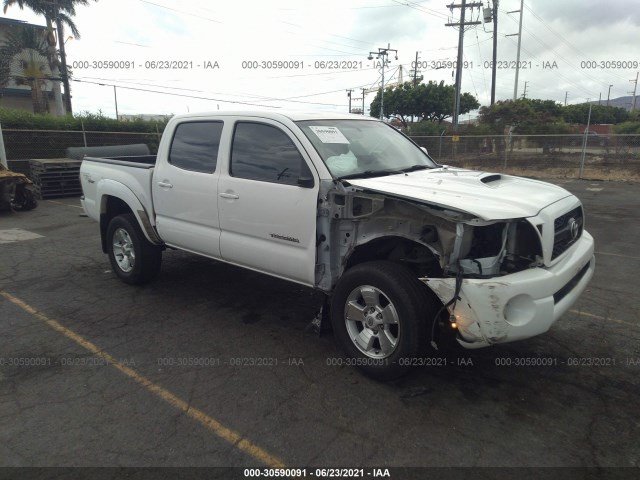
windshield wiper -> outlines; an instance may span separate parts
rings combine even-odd
[[[363,178],[367,178],[397,174],[401,174],[415,171],[435,168],[428,165],[421,164],[417,164],[412,166],[404,168],[398,169],[367,170],[363,172],[349,174],[342,176],[338,177],[338,179]]]
[[[410,167],[404,168],[401,170],[404,172],[409,172],[427,169],[431,169],[434,168],[428,165],[421,164],[417,164]]]
[[[344,175],[337,178],[339,180],[357,178],[370,178],[374,177],[405,173],[405,169],[385,169],[383,170],[367,170],[363,172],[359,172],[351,174]]]

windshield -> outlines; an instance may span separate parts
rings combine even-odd
[[[296,122],[311,142],[334,177],[341,178],[350,178],[385,175],[427,168],[436,168],[437,166],[424,151],[392,127],[381,122],[361,120],[313,120]]]

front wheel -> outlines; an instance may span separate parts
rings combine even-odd
[[[117,276],[126,283],[133,284],[141,284],[149,282],[158,274],[161,265],[162,253],[161,247],[153,244],[148,241],[141,230],[137,220],[133,214],[123,214],[113,218],[108,225],[107,232],[108,255],[113,269]]]
[[[379,380],[388,380],[399,377],[408,371],[413,359],[421,352],[428,341],[428,328],[435,312],[434,306],[424,287],[410,271],[401,265],[386,261],[373,261],[358,265],[345,272],[337,285],[332,298],[331,311],[332,326],[337,340],[354,365],[358,366],[364,373]]]

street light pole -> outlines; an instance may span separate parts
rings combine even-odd
[[[373,55],[376,55],[376,59],[382,58],[381,88],[380,113],[380,120],[384,120],[384,80],[386,64],[389,62],[387,58],[390,52],[395,52],[395,59],[398,60],[397,50],[391,48],[389,43],[387,48],[378,48],[378,52],[370,52],[367,60],[373,60]]]
[[[607,100],[606,106],[608,107],[609,106],[610,94],[611,89],[613,85],[609,85]]]

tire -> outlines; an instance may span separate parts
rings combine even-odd
[[[17,211],[26,211],[31,210],[37,207],[38,203],[32,190],[25,185],[21,185],[20,188],[16,187],[16,193],[14,198],[12,204],[13,209]]]
[[[349,363],[358,367],[367,375],[378,380],[391,380],[406,374],[411,368],[412,360],[426,349],[433,317],[437,311],[437,305],[423,284],[405,267],[388,261],[373,261],[358,265],[345,272],[335,288],[331,305],[331,318],[334,334],[339,344],[349,358]]]
[[[121,280],[129,284],[144,284],[156,277],[160,270],[162,255],[162,250],[160,246],[150,243],[143,234],[137,220],[133,214],[122,214],[111,219],[107,229],[107,245],[109,258],[114,271]]]

